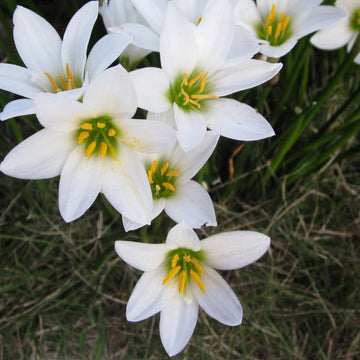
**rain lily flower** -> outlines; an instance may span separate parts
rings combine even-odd
[[[170,151],[166,153],[158,155],[149,155],[145,162],[149,181],[151,187],[154,204],[151,219],[155,218],[164,210],[170,218],[177,222],[185,221],[193,228],[200,228],[202,225],[213,226],[217,225],[214,207],[210,197],[207,192],[201,185],[196,182],[191,180],[207,161],[211,155],[216,145],[219,138],[219,134],[209,131],[202,142],[194,148],[186,153],[177,145]],[[124,226],[126,231],[136,229],[142,226],[143,224],[134,223],[123,217]]]
[[[4,63],[0,63],[0,88],[26,98],[15,100],[7,104],[0,115],[1,121],[12,117],[34,113],[34,97],[40,93],[57,93],[61,95],[65,94],[76,99],[80,98],[89,82],[110,65],[121,53],[133,38],[127,34],[109,34],[98,41],[94,46],[87,57],[87,48],[91,32],[98,15],[98,1],[90,1],[77,11],[68,25],[62,41],[54,28],[44,19],[32,11],[21,6],[17,6],[13,16],[14,28],[14,39],[17,50],[26,67]]]
[[[310,38],[312,44],[318,48],[325,50],[330,50],[337,49],[347,44],[347,49],[349,53],[352,50],[359,37],[360,31],[360,0],[337,0],[335,4],[337,7],[344,11],[347,16],[330,26],[318,32]],[[355,59],[356,64],[360,64],[360,54],[359,52]],[[357,49],[358,53],[359,49]]]
[[[255,35],[261,44],[260,52],[264,55],[273,58],[278,58],[289,52],[296,44],[299,39],[306,35],[323,28],[337,21],[343,16],[343,12],[333,6],[320,6],[322,0],[306,0],[302,1],[294,0],[257,0],[256,5],[253,0],[238,0],[235,10],[235,16],[238,25],[242,26]]]
[[[234,292],[225,281],[214,269],[223,270],[229,270],[243,267],[259,259],[267,250],[270,244],[270,239],[265,235],[251,231],[236,231],[217,234],[200,241],[194,231],[185,223],[180,223],[171,229],[164,244],[148,244],[126,241],[115,241],[115,249],[118,255],[128,264],[144,272],[134,289],[129,299],[126,310],[127,320],[135,322],[140,321],[160,312],[160,334],[162,343],[169,356],[177,355],[186,346],[192,335],[197,321],[199,305],[209,315],[225,325],[236,326],[241,324],[243,313],[241,305]]]
[[[131,44],[125,49],[120,58],[121,63],[125,64],[131,68],[135,66],[141,59],[153,51],[159,52],[159,36],[149,25],[146,21],[131,3],[131,0],[104,0],[99,9],[103,19],[106,28],[109,33],[120,33],[130,34],[132,38]]]
[[[179,144],[187,152],[199,144],[205,136],[207,127],[227,137],[239,140],[258,140],[275,134],[267,121],[252,108],[231,99],[219,99],[223,96],[258,85],[272,78],[281,68],[282,64],[271,64],[258,60],[229,58],[235,30],[231,4],[226,0],[221,1],[211,0],[207,4],[204,10],[204,17],[197,26],[187,20],[173,4],[169,3],[164,29],[160,37],[160,54],[162,68],[146,68],[134,71],[130,73],[138,95],[139,107],[154,113],[167,113],[176,124]]]
[[[65,221],[70,222],[81,216],[95,200],[99,192],[102,192],[115,209],[133,221],[149,222],[152,208],[152,199],[150,186],[144,166],[137,153],[159,153],[169,148],[175,143],[175,134],[172,128],[161,122],[131,119],[137,108],[135,92],[129,79],[128,73],[120,65],[105,71],[95,78],[84,92],[82,104],[69,97],[50,94],[39,94],[35,99],[35,108],[37,117],[44,128],[18,145],[8,154],[0,165],[0,171],[8,175],[23,179],[45,179],[60,175],[59,194],[59,204],[60,212]]]

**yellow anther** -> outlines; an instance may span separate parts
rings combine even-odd
[[[179,174],[176,170],[173,170],[169,171],[166,175],[169,177],[175,177],[179,176]]]
[[[285,31],[288,25],[290,20],[290,16],[287,16],[282,24],[282,31]]]
[[[65,79],[64,76],[59,74],[58,76],[61,80],[63,89],[67,89],[67,84]]]
[[[186,255],[182,257],[184,258],[183,259],[187,262],[191,262],[191,256],[190,255]]]
[[[185,92],[183,88],[182,87],[181,92],[184,96],[185,97],[185,101],[187,104],[190,100],[190,99],[189,95]]]
[[[272,32],[272,26],[268,26],[266,29],[268,35],[271,36]]]
[[[187,277],[187,274],[185,270],[184,270],[180,273],[179,280],[179,293],[181,294],[183,292],[185,285]]]
[[[188,73],[184,73],[183,81],[183,85],[187,86],[188,84]]]
[[[161,189],[160,185],[158,184],[157,183],[155,187],[156,191],[160,191]]]
[[[103,142],[102,142],[100,146],[100,154],[103,158],[106,155],[108,147],[107,143]]]
[[[177,266],[173,268],[169,271],[169,272],[165,278],[162,283],[162,285],[164,285],[169,281],[180,271],[181,267],[182,266]]]
[[[195,271],[191,270],[190,269],[190,273],[192,278],[201,290],[203,292],[205,292],[205,289],[203,284],[200,278],[200,277]]]
[[[82,144],[83,141],[89,136],[89,132],[85,131],[84,131],[82,132],[81,132],[78,138],[78,144]]]
[[[105,123],[97,122],[97,127],[101,129],[102,129],[106,127],[106,124]]]
[[[160,173],[161,171],[161,175],[163,175],[167,170],[169,166],[169,163],[165,163],[162,167]]]
[[[269,14],[265,23],[265,28],[269,28],[268,27],[273,20],[274,22],[275,16],[275,12],[276,8],[274,3],[272,6],[271,12]]]
[[[93,142],[91,142],[87,148],[86,153],[86,157],[89,157],[95,149],[97,144],[96,143],[94,140]]]
[[[93,128],[92,124],[88,123],[84,123],[81,125],[81,129],[86,130],[92,130]]]
[[[190,96],[192,97],[190,98],[198,100],[213,99],[217,99],[220,97],[213,95],[201,95],[201,94],[199,95],[195,94]]]
[[[76,87],[74,81],[74,77],[72,72],[71,74],[70,68],[68,63],[66,63],[66,72],[68,80],[67,86],[67,90],[75,89]]]
[[[201,23],[202,19],[202,17],[199,17],[197,24],[197,26]]]
[[[179,255],[177,254],[176,253],[172,259],[171,263],[171,267],[174,268],[176,266],[179,259]]]
[[[116,135],[116,131],[114,129],[110,129],[108,132],[108,136],[111,137]]]
[[[156,172],[157,164],[158,163],[157,160],[153,160],[155,161],[152,163],[151,169],[152,173],[155,173]]]
[[[162,185],[166,188],[172,191],[175,191],[175,187],[170,183],[166,182],[163,182]]]
[[[153,178],[152,177],[153,171],[152,173],[151,169],[148,170],[148,175],[149,183],[152,184],[153,182]]]
[[[196,259],[192,258],[191,261],[195,267],[198,271],[201,276],[203,273],[203,269],[202,267]]]
[[[277,25],[274,37],[275,39],[279,38],[280,35],[282,31],[282,24],[280,21]]]
[[[282,23],[284,21],[285,17],[285,13],[281,13],[280,19],[280,23]]]
[[[46,75],[55,91],[58,92],[62,90],[57,86],[57,85],[54,79],[49,73],[45,72],[43,73]]]
[[[69,63],[66,63],[66,72],[68,80],[72,77],[73,74],[71,73]]]
[[[190,81],[188,86],[191,87],[202,77],[203,73],[201,71],[201,73]]]
[[[208,72],[206,72],[203,77],[201,82],[200,89],[201,92],[204,90],[206,82],[206,79],[208,75]]]

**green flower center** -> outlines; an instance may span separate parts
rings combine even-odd
[[[264,24],[258,24],[257,31],[259,38],[266,40],[273,46],[277,46],[281,45],[290,38],[292,33],[290,23],[290,16],[285,16],[285,13],[281,13],[280,18],[276,15],[276,7],[273,3],[272,9],[267,18]]]
[[[50,83],[53,89],[56,93],[63,91],[79,88],[83,85],[81,79],[76,79],[75,80],[74,75],[70,70],[70,68],[68,63],[66,63],[66,76],[64,76],[60,74],[55,77],[55,78],[49,74],[50,73],[44,72],[44,73],[49,80]]]
[[[216,99],[219,97],[214,95],[209,95],[211,88],[206,82],[208,72],[204,73],[195,71],[189,76],[187,72],[177,77],[168,92],[168,97],[171,103],[176,103],[182,110],[187,111],[199,111],[203,110],[204,100],[211,99]]]
[[[180,295],[183,291],[191,278],[201,290],[203,292],[205,292],[205,288],[201,279],[201,275],[203,275],[203,269],[200,263],[204,257],[201,251],[196,252],[189,249],[183,248],[179,248],[169,252],[167,257],[166,264],[168,271],[168,273],[162,283],[164,285],[169,282],[172,278],[178,277],[178,288]]]
[[[360,32],[360,8],[353,13],[350,19],[350,26],[351,30],[355,31]]]
[[[161,198],[168,198],[172,196],[175,192],[176,188],[175,187],[176,180],[179,174],[176,170],[171,169],[168,162],[163,162],[159,163],[156,159],[152,164],[147,170],[148,177],[152,192],[153,198],[157,200]]]
[[[118,137],[120,133],[109,116],[101,116],[99,117],[91,118],[86,120],[81,123],[80,128],[76,132],[76,137],[78,144],[84,145],[85,151],[85,156],[88,157],[92,155],[99,155],[103,157],[110,154],[117,161],[116,151],[118,144]]]

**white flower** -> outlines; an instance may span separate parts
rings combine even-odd
[[[235,15],[238,25],[242,26],[254,34],[262,44],[260,51],[264,55],[275,58],[279,58],[289,52],[296,44],[300,38],[315,31],[323,28],[333,23],[338,20],[343,16],[343,12],[332,6],[320,6],[322,0],[257,0],[257,4],[252,0],[238,0],[235,10]]]
[[[155,113],[169,112],[169,116],[173,117],[177,128],[179,144],[185,151],[189,151],[201,142],[205,135],[207,127],[227,137],[240,140],[258,140],[275,134],[267,121],[252,108],[231,99],[220,99],[219,97],[256,86],[272,78],[281,68],[282,64],[272,64],[257,60],[229,58],[229,54],[235,31],[234,20],[232,14],[232,8],[227,0],[219,1],[213,0],[207,2],[204,12],[204,17],[197,26],[186,20],[171,2],[168,6],[165,26],[160,38],[160,53],[162,69],[156,68],[146,68],[134,71],[130,75],[135,85],[139,101],[139,107]]]
[[[186,346],[192,335],[197,321],[199,305],[210,316],[222,323],[231,326],[241,325],[243,314],[241,304],[232,290],[225,281],[214,269],[229,270],[243,267],[257,260],[266,252],[270,244],[270,239],[262,234],[250,231],[235,231],[214,235],[200,241],[194,231],[185,223],[180,223],[171,229],[164,244],[148,244],[126,241],[115,241],[115,249],[118,255],[128,264],[144,272],[134,289],[129,299],[126,310],[126,316],[129,321],[140,321],[160,312],[160,334],[162,343],[170,357],[177,354]]]
[[[90,1],[81,8],[72,18],[66,30],[62,41],[55,29],[44,19],[32,11],[21,6],[17,6],[13,16],[14,28],[14,39],[17,50],[26,67],[3,63],[0,64],[0,88],[26,98],[12,101],[5,107],[0,115],[1,121],[12,117],[34,113],[34,99],[37,94],[45,92],[63,94],[70,96],[77,100],[81,96],[88,83],[111,64],[122,52],[131,40],[131,36],[127,34],[109,34],[98,41],[94,46],[87,57],[87,48],[91,32],[98,15],[98,1]]]
[[[360,34],[360,0],[336,0],[335,6],[344,11],[347,16],[330,26],[318,32],[309,39],[313,45],[324,50],[330,50],[337,49],[347,44],[348,53],[353,48]],[[360,52],[355,58],[355,62],[360,64]]]
[[[99,9],[103,19],[106,28],[109,33],[123,33],[130,34],[134,38],[121,55],[122,62],[126,63],[131,67],[133,66],[152,51],[159,52],[159,36],[149,25],[146,21],[134,7],[129,0],[105,0],[101,5]]]
[[[50,94],[40,94],[35,99],[35,108],[37,117],[44,128],[18,145],[8,154],[0,165],[0,171],[11,176],[24,179],[43,179],[61,175],[59,187],[59,204],[60,212],[65,221],[69,222],[81,216],[95,200],[99,192],[103,193],[114,208],[133,221],[149,222],[152,208],[152,196],[146,172],[137,152],[149,153],[163,152],[175,143],[175,134],[173,129],[164,123],[147,120],[139,120],[131,119],[137,109],[135,92],[129,79],[128,73],[120,66],[106,70],[94,79],[85,91],[82,104],[69,97]]]
[[[204,140],[196,147],[186,153],[177,145],[170,151],[157,155],[149,155],[145,161],[148,177],[151,187],[154,203],[151,220],[159,215],[164,209],[170,218],[179,223],[183,221],[187,222],[192,228],[200,228],[202,225],[213,226],[217,225],[214,207],[210,197],[205,189],[199,184],[191,179],[201,169],[213,152],[219,138],[219,134],[209,131],[205,136]],[[124,226],[126,231],[135,230],[145,224],[134,223],[123,217]]]

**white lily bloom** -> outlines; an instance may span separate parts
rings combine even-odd
[[[179,144],[187,152],[199,144],[205,136],[207,127],[227,137],[239,140],[256,140],[275,135],[273,130],[268,122],[252,108],[232,99],[219,99],[229,94],[256,86],[272,78],[281,68],[283,64],[271,64],[259,60],[230,58],[230,51],[235,32],[235,28],[231,4],[226,0],[221,1],[209,0],[206,5],[203,18],[197,26],[187,20],[173,4],[169,3],[164,29],[160,38],[160,53],[162,69],[156,68],[146,68],[134,71],[130,73],[138,95],[139,107],[154,113],[166,113],[173,118],[176,124]]]
[[[150,155],[145,161],[149,182],[151,187],[154,203],[151,221],[164,210],[171,219],[178,223],[184,221],[193,228],[200,228],[202,225],[213,226],[217,225],[214,207],[211,199],[208,193],[201,185],[196,182],[191,180],[205,164],[213,152],[220,136],[217,133],[209,131],[205,136],[204,140],[197,146],[186,153],[177,145],[170,151],[166,153],[157,155]],[[134,230],[145,224],[134,223],[123,217],[125,231]]]
[[[127,321],[140,321],[160,312],[160,334],[162,343],[169,356],[173,356],[181,352],[191,338],[197,321],[199,305],[210,316],[222,323],[231,326],[241,325],[243,313],[241,305],[234,292],[226,282],[214,269],[223,270],[229,270],[244,267],[259,259],[267,250],[270,244],[270,238],[258,232],[248,231],[239,231],[227,232],[211,236],[201,241],[190,227],[185,223],[180,223],[171,229],[164,244],[148,244],[126,241],[115,241],[115,249],[118,255],[128,264],[144,272],[134,289],[129,299],[126,310]]]
[[[50,94],[40,94],[35,99],[35,110],[40,123],[44,128],[18,145],[8,154],[0,165],[0,171],[8,175],[23,179],[45,179],[60,175],[59,194],[59,204],[60,212],[65,221],[70,222],[81,216],[95,200],[99,192],[103,193],[117,211],[134,221],[149,222],[152,209],[152,197],[147,175],[143,163],[136,153],[159,153],[169,148],[175,143],[175,134],[172,128],[161,122],[131,119],[137,108],[135,92],[126,71],[119,65],[105,71],[95,78],[85,91],[82,104],[69,97]]]
[[[99,9],[103,19],[106,28],[109,33],[121,33],[130,34],[134,38],[121,55],[122,62],[128,64],[131,68],[144,57],[154,51],[159,52],[159,34],[153,30],[146,21],[131,3],[131,0],[104,0]]]
[[[260,52],[269,57],[278,58],[289,52],[296,44],[299,39],[306,35],[323,28],[337,21],[343,16],[343,12],[333,6],[320,6],[322,0],[257,0],[256,4],[253,0],[238,0],[235,10],[235,16],[238,25],[242,26],[255,35],[261,44]]]
[[[337,49],[346,45],[349,53],[358,39],[360,32],[360,0],[337,0],[335,4],[338,8],[345,12],[346,17],[342,19],[330,26],[318,32],[310,38],[312,44],[318,48],[325,50],[330,50]],[[353,60],[358,64],[360,64],[360,52]]]
[[[105,36],[97,42],[87,57],[87,49],[91,32],[98,15],[98,1],[90,1],[75,13],[66,29],[62,40],[54,28],[44,19],[32,11],[21,6],[17,6],[13,16],[14,28],[14,39],[17,50],[26,67],[4,63],[0,63],[0,88],[26,98],[12,101],[5,107],[0,115],[1,121],[12,117],[31,114],[35,112],[33,99],[40,93],[57,93],[61,95],[65,94],[76,99],[80,98],[89,83],[94,78],[116,60],[133,38],[127,34],[110,34]]]

